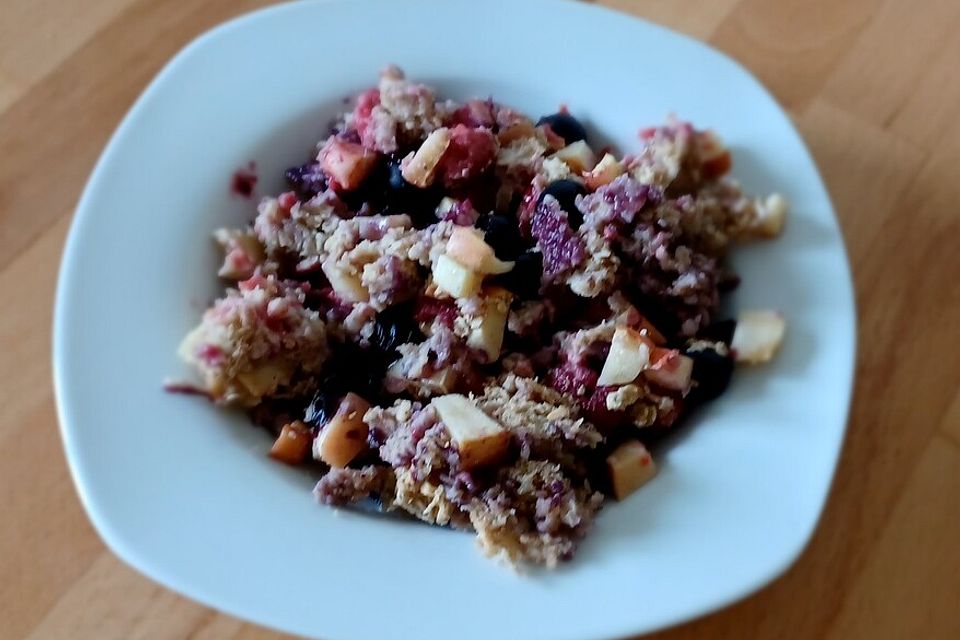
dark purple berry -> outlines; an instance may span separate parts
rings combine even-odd
[[[565,143],[569,145],[574,142],[587,139],[587,132],[581,123],[574,117],[566,112],[560,112],[541,117],[536,126],[545,125],[549,125],[553,132],[564,139]]]
[[[437,206],[444,195],[443,190],[436,186],[424,189],[411,184],[404,179],[401,170],[400,159],[395,157],[389,159],[386,164],[384,176],[381,181],[384,197],[384,213],[410,215],[415,228],[422,229],[437,221],[435,211]]]
[[[321,428],[324,425],[330,420],[336,411],[343,394],[332,392],[327,388],[321,388],[314,393],[309,403],[304,411],[303,422],[317,429]]]
[[[496,281],[502,286],[516,295],[521,299],[533,299],[539,297],[543,270],[543,257],[540,252],[528,251],[516,258],[514,267],[510,272],[497,277]]]
[[[583,215],[577,207],[575,203],[576,197],[587,193],[586,188],[580,183],[573,180],[563,179],[552,182],[544,189],[539,198],[538,207],[547,195],[553,196],[560,203],[560,208],[567,212],[571,227],[575,229],[579,228],[583,221]]]
[[[733,360],[729,355],[722,355],[715,350],[710,348],[692,350],[685,350],[685,354],[692,359],[694,363],[692,377],[695,384],[688,397],[692,403],[701,403],[714,399],[723,393],[728,387],[734,368]]]
[[[486,243],[493,248],[497,257],[502,260],[513,261],[524,251],[526,245],[520,233],[516,220],[508,216],[496,214],[487,214],[478,220],[476,226],[485,232],[484,238]]]
[[[728,345],[731,343],[734,331],[736,327],[736,321],[732,319],[728,319],[714,322],[704,329],[701,330],[698,337],[708,340],[723,342]]]
[[[326,175],[320,168],[319,163],[312,162],[299,166],[292,167],[286,170],[285,174],[285,178],[289,185],[298,195],[301,199],[305,200],[311,198],[326,189],[328,184]]]
[[[404,343],[421,341],[423,337],[416,323],[415,316],[415,303],[411,301],[394,305],[379,313],[376,318],[373,333],[370,339],[371,346],[386,357],[395,355],[397,348]]]

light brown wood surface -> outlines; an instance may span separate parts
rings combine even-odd
[[[932,640],[960,638],[960,151],[960,0],[849,0],[607,0],[601,3],[651,19],[705,40],[734,56],[760,77],[790,111],[817,160],[839,212],[853,266],[860,318],[857,383],[846,445],[825,515],[809,548],[785,576],[752,597],[715,614],[654,636],[659,639],[826,638],[839,640],[921,638]],[[64,463],[53,404],[49,351],[52,299],[61,248],[77,197],[111,131],[147,82],[170,56],[198,33],[227,18],[266,3],[249,0],[0,0],[0,301],[0,639],[277,639],[285,636],[235,620],[173,594],[124,566],[104,548],[82,511]]]

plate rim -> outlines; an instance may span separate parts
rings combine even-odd
[[[100,154],[78,200],[68,231],[58,272],[54,307],[51,355],[57,420],[71,478],[79,498],[95,530],[106,546],[124,563],[167,588],[210,607],[246,621],[298,634],[311,632],[289,622],[250,615],[233,604],[185,583],[140,554],[117,528],[115,520],[92,494],[77,451],[76,426],[72,426],[69,384],[64,369],[68,359],[65,332],[73,287],[69,286],[86,225],[95,217],[90,205],[94,185],[100,183],[106,167],[133,125],[134,117],[171,76],[200,49],[228,33],[273,14],[300,11],[305,5],[349,4],[361,7],[365,4],[377,4],[378,0],[300,0],[259,8],[215,25],[193,38],[165,63],[129,107]],[[795,547],[783,555],[783,560],[751,584],[689,612],[674,615],[652,627],[605,629],[603,638],[656,631],[716,612],[764,588],[791,568],[807,548],[820,522],[830,496],[846,440],[853,397],[858,337],[856,298],[851,266],[840,220],[818,166],[806,143],[791,119],[790,124],[808,158],[830,206],[830,215],[837,225],[844,268],[842,285],[848,293],[850,308],[846,329],[851,338],[846,356],[847,366],[843,376],[847,390],[842,397],[842,423],[824,494],[808,527]],[[751,71],[729,55],[695,38],[640,17],[603,6],[582,4],[573,0],[523,0],[531,4],[553,5],[560,4],[574,5],[585,10],[615,15],[620,20],[637,21],[717,56],[746,76],[790,119],[787,111]],[[555,636],[559,640],[576,640],[584,638],[584,633]]]

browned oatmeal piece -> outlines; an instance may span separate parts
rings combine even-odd
[[[749,197],[729,174],[733,157],[716,134],[677,120],[641,130],[631,154],[591,146],[589,132],[566,108],[536,120],[491,99],[447,100],[390,66],[316,144],[314,156],[284,173],[290,190],[262,198],[251,225],[214,231],[224,257],[217,274],[229,285],[181,345],[181,356],[199,372],[198,390],[219,404],[242,407],[277,437],[269,454],[282,463],[308,465],[321,474],[314,493],[322,504],[345,507],[370,498],[395,515],[474,532],[483,551],[512,565],[537,564],[551,567],[573,556],[607,495],[622,500],[656,475],[656,465],[649,448],[696,407],[723,393],[736,364],[770,360],[784,335],[784,318],[772,311],[745,311],[736,321],[718,318],[720,295],[738,282],[724,260],[737,243],[780,233],[788,205],[782,196]]]

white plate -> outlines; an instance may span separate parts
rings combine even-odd
[[[716,609],[760,588],[790,566],[809,539],[824,503],[843,438],[852,378],[855,318],[849,271],[832,206],[811,158],[787,117],[761,85],[735,62],[697,42],[638,20],[582,4],[551,1],[471,0],[368,0],[288,4],[239,18],[201,37],[173,59],[134,105],[105,150],[80,201],[62,267],[54,330],[55,375],[63,439],[78,491],[98,532],[117,555],[146,575],[190,597],[249,620],[325,640],[488,638],[583,640],[646,632]],[[489,95],[537,115],[566,103],[601,136],[633,149],[637,127],[660,122],[670,111],[719,131],[735,151],[735,173],[751,191],[785,193],[794,207],[783,238],[737,251],[735,261],[744,280],[733,307],[779,307],[790,321],[786,345],[773,365],[739,372],[729,393],[698,416],[663,458],[660,477],[626,502],[606,507],[575,561],[555,572],[518,576],[481,557],[468,534],[315,506],[310,491],[314,478],[266,459],[269,438],[240,416],[225,413],[198,399],[165,394],[160,381],[182,371],[173,350],[219,289],[211,229],[251,218],[254,205],[228,192],[232,171],[255,159],[261,178],[258,193],[280,190],[283,168],[302,161],[346,96],[373,83],[380,68],[391,61],[454,98]]]

